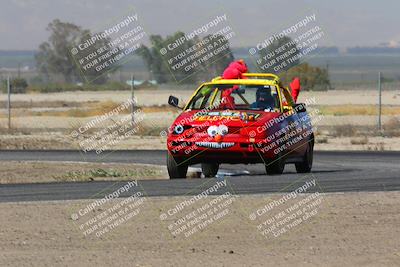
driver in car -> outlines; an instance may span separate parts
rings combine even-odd
[[[267,88],[258,88],[256,92],[256,101],[250,105],[250,108],[266,110],[268,110],[272,111],[275,107],[275,103],[274,99],[271,94],[271,89]]]

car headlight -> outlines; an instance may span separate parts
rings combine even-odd
[[[177,134],[182,134],[184,131],[184,127],[181,125],[176,125],[174,128],[174,133]]]

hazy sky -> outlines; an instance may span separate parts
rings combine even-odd
[[[230,24],[238,36],[232,41],[232,46],[253,46],[270,35],[290,26],[306,15],[316,14],[317,23],[324,30],[325,34],[322,44],[342,47],[355,46],[374,46],[383,43],[390,43],[395,46],[400,42],[400,17],[398,13],[400,9],[400,1],[396,0],[367,1],[359,0],[338,0],[334,1],[322,0],[275,0],[235,0],[225,1],[203,0],[199,1],[157,0],[13,0],[0,0],[0,49],[13,50],[34,49],[49,37],[45,29],[48,23],[56,18],[67,22],[71,22],[94,31],[104,29],[112,22],[122,19],[129,8],[134,8],[147,34],[169,35],[179,29],[188,32],[205,23],[214,15],[227,14]]]

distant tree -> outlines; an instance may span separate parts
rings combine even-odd
[[[63,76],[65,81],[69,83],[82,81],[82,74],[79,65],[73,58],[71,54],[71,49],[79,45],[92,36],[89,30],[85,30],[78,26],[71,23],[62,22],[56,18],[48,25],[47,30],[51,33],[48,41],[41,44],[38,52],[35,56],[36,63],[38,68],[41,73],[48,77],[52,74],[59,74]],[[110,39],[102,39],[84,50],[84,54],[78,55],[82,57],[89,54],[108,43]],[[97,78],[100,74],[94,72],[96,71],[92,68],[83,74],[88,78]],[[103,75],[100,79],[96,79],[96,83],[103,83],[108,78]]]
[[[81,42],[84,32],[80,27],[70,23],[64,23],[57,19],[48,24],[47,30],[50,31],[50,36],[48,42],[42,43],[39,47],[39,51],[35,56],[35,57],[39,71],[48,76],[51,74],[62,74],[66,82],[74,82],[78,80],[79,75],[79,71],[73,59],[70,55],[70,51],[72,47],[76,46]]]
[[[331,86],[329,76],[327,69],[312,66],[307,63],[300,64],[300,59],[298,55],[301,53],[296,44],[290,37],[286,36],[276,40],[264,49],[260,50],[260,58],[263,65],[269,62],[276,62],[269,67],[262,70],[265,72],[270,73],[278,73],[283,82],[287,84],[295,77],[299,77],[301,82],[302,88],[305,90],[328,90]],[[285,67],[279,67],[279,70],[275,70],[274,67],[279,66],[283,66],[283,62],[287,63]],[[288,52],[289,50],[288,56],[283,56],[283,54]],[[293,60],[288,60],[290,58]]]
[[[203,40],[207,38],[212,42],[209,44],[213,46],[212,51],[216,54],[212,61],[214,62],[204,62],[203,66],[205,70],[204,72],[205,76],[203,79],[207,80],[216,76],[221,76],[226,67],[234,60],[234,57],[230,47],[229,41],[222,35],[217,35],[213,36],[209,35],[203,38]],[[221,51],[218,53],[216,52]]]
[[[152,74],[155,80],[159,83],[163,83],[184,80],[184,82],[192,82],[195,77],[192,76],[193,70],[187,72],[181,67],[174,69],[172,68],[177,62],[170,64],[167,61],[168,59],[173,58],[181,53],[194,44],[194,42],[190,40],[184,42],[164,56],[160,52],[161,49],[166,48],[170,44],[174,43],[185,35],[183,32],[176,32],[175,34],[168,36],[164,39],[159,35],[150,35],[151,49],[143,45],[141,48],[140,53],[148,69]]]
[[[294,66],[298,65],[300,62],[300,60],[295,58],[300,52],[295,43],[291,38],[287,36],[283,36],[282,38],[275,40],[269,45],[264,49],[260,50],[260,57],[264,65],[268,61],[275,60],[276,63],[269,67],[264,69],[263,71],[269,73],[276,73],[287,70]],[[284,62],[288,65],[279,69],[278,71],[274,70],[274,67],[279,65]],[[294,52],[289,55],[291,56],[284,57],[283,54],[294,49]],[[294,58],[295,60],[289,62],[287,59]]]
[[[85,70],[81,67],[81,75],[85,76],[86,80],[87,80],[96,84],[103,84],[107,82],[108,78],[107,74],[117,71],[121,66],[117,63],[103,67],[100,71],[96,71],[96,67],[92,67]],[[77,61],[91,54],[97,54],[97,58],[100,58],[100,53],[95,52],[105,47],[107,49],[102,52],[101,51],[101,55],[105,54],[112,49],[110,44],[111,38],[104,38],[96,41],[96,42],[79,53],[79,56],[76,57],[75,66],[79,72],[79,66]],[[81,42],[83,42],[89,39],[94,35],[88,30],[84,30],[82,33],[82,37]],[[105,61],[106,60],[102,60],[98,65]],[[123,50],[118,50],[121,51]]]
[[[179,81],[183,83],[192,83],[198,81],[196,71],[198,71],[201,66],[193,68],[187,71],[186,72],[184,68],[186,65],[173,70],[173,65],[177,63],[177,62],[182,60],[175,61],[170,67],[170,71],[174,76],[174,80]],[[173,58],[183,53],[187,49],[191,47],[200,41],[198,37],[192,38],[194,39],[187,40],[182,43],[177,47],[171,51],[169,53],[167,58],[164,58],[164,62],[168,58]],[[175,43],[178,40],[185,37],[185,33],[179,31],[174,34],[166,37],[164,42],[165,48],[169,44]],[[188,59],[188,56],[184,56],[184,58]],[[192,54],[194,53],[190,53],[190,55]],[[196,60],[197,58],[193,59]],[[167,62],[164,63],[167,64]]]
[[[229,46],[229,42],[222,36],[215,36],[211,39],[210,36],[206,36],[202,39],[196,37],[190,40],[186,40],[171,51],[169,49],[167,56],[163,56],[160,52],[161,49],[166,48],[168,44],[172,44],[186,35],[182,32],[179,31],[174,34],[166,37],[165,39],[158,35],[151,35],[150,40],[152,45],[150,48],[143,45],[141,48],[139,53],[142,57],[150,73],[152,73],[153,77],[158,83],[162,83],[180,81],[183,83],[191,83],[210,78],[216,76],[221,75],[225,67],[233,60],[233,56]],[[202,57],[194,57],[189,63],[174,69],[174,64],[178,64],[178,61],[173,61],[171,65],[166,61],[183,53],[189,48],[195,46],[195,50],[190,52],[190,56],[199,51],[208,45],[212,45],[212,49],[208,49],[207,53],[209,52],[216,51],[220,48],[225,47],[224,51],[212,57],[208,60],[201,61],[198,65],[189,70],[185,70],[184,67]],[[210,42],[204,45],[194,46],[199,43],[204,39],[209,38]],[[188,59],[189,56],[182,57]]]
[[[159,35],[150,35],[150,42],[153,45],[149,48],[144,45],[141,46],[139,53],[142,57],[149,71],[152,75],[155,80],[159,83],[164,83],[168,82],[172,80],[172,78],[164,59],[160,53],[160,51],[165,45],[165,40]]]
[[[280,76],[283,82],[287,84],[295,77],[299,77],[301,84],[303,90],[328,90],[331,86],[328,71],[322,68],[312,66],[307,63],[303,63],[293,67],[289,70],[285,72],[280,73]]]

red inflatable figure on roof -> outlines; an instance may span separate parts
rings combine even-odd
[[[242,74],[247,72],[248,70],[247,66],[243,59],[240,59],[229,64],[229,65],[224,71],[222,75],[222,79],[246,79],[246,77]],[[220,108],[224,108],[233,109],[235,108],[234,98],[231,96],[232,92],[239,87],[235,86],[233,88],[223,91],[221,98],[225,100],[221,102]],[[297,77],[295,77],[290,84],[291,92],[294,101],[296,104],[301,88],[300,79]]]
[[[229,64],[229,65],[224,71],[222,75],[223,80],[224,79],[246,79],[246,77],[242,74],[247,72],[248,70],[247,66],[243,59],[240,59]],[[223,91],[222,93],[222,97],[223,101],[221,103],[220,108],[223,109],[234,109],[235,107],[234,97],[230,95],[232,94],[232,92],[238,88],[238,86],[234,86],[234,87]]]
[[[290,84],[291,92],[294,102],[296,103],[301,89],[300,80],[298,77],[295,77]]]
[[[244,79],[247,78],[243,76],[243,73],[246,73],[248,70],[247,66],[243,59],[240,59],[229,64],[229,65],[224,71],[222,75],[222,78],[225,79]]]

